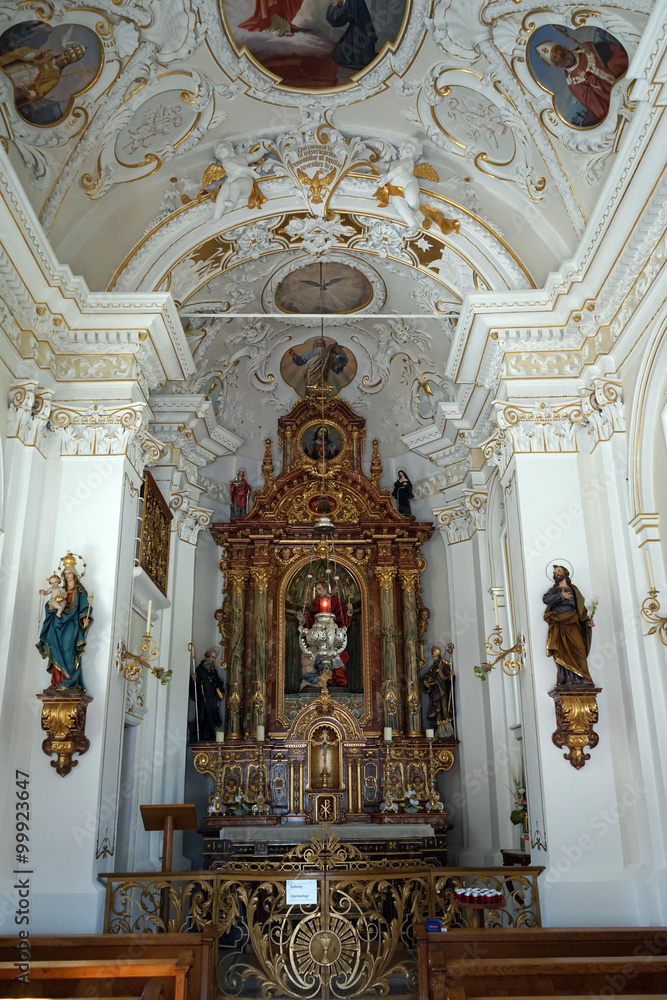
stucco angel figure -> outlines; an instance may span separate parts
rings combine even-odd
[[[264,141],[260,140],[250,153],[242,153],[235,150],[231,142],[223,141],[216,145],[214,153],[220,164],[211,164],[206,170],[202,179],[202,186],[206,188],[217,180],[222,180],[222,183],[213,194],[214,205],[213,218],[217,222],[225,212],[243,207],[260,208],[266,200],[257,183],[260,174],[252,165],[262,158],[266,152]]]
[[[428,164],[415,164],[423,153],[422,145],[416,138],[408,138],[400,146],[398,160],[391,162],[385,172],[380,174],[380,186],[375,193],[379,207],[391,205],[399,217],[408,227],[409,235],[415,235],[421,227],[428,230],[434,221],[444,234],[459,231],[459,221],[446,219],[439,210],[427,205],[420,204],[420,190],[419,179],[423,178],[435,182],[440,181],[439,174]]]
[[[419,180],[415,173],[416,161],[423,153],[421,142],[409,137],[400,146],[398,160],[391,162],[384,173],[380,175],[381,184],[377,191],[376,196],[381,207],[391,205],[408,227],[415,232],[419,229],[423,218],[419,203]]]

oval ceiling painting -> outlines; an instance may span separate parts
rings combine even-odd
[[[320,262],[310,264],[293,271],[282,280],[276,289],[275,298],[276,305],[284,312],[303,314],[342,314],[354,312],[363,308],[370,303],[373,297],[373,289],[367,277],[355,268],[339,262]]]
[[[395,43],[404,21],[408,0],[332,0],[328,3],[324,0],[221,0],[227,30],[238,49],[245,47],[261,66],[280,79],[284,87],[305,91],[327,90],[347,85],[372,64],[387,44]]]

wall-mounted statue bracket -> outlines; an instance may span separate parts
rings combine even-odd
[[[599,737],[592,727],[598,722],[599,715],[596,697],[602,689],[598,687],[573,687],[568,691],[556,687],[548,693],[555,703],[557,729],[552,735],[552,741],[559,748],[567,748],[568,752],[563,755],[575,769],[580,770],[590,758],[590,753],[584,753],[584,747],[588,745],[592,749],[598,745]]]
[[[41,745],[46,756],[57,755],[57,760],[52,760],[51,764],[60,776],[66,776],[79,762],[72,759],[75,753],[82,755],[88,751],[90,743],[85,733],[87,707],[94,699],[80,690],[64,691],[46,691],[36,696],[43,702],[41,721],[41,727],[48,735]]]

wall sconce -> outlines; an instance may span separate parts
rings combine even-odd
[[[148,600],[148,604],[146,624],[146,631],[139,643],[139,654],[134,653],[127,649],[123,639],[118,643],[116,664],[119,671],[128,682],[135,682],[139,681],[145,669],[150,671],[163,685],[169,682],[172,676],[172,669],[166,671],[157,664],[160,654],[160,650],[151,636],[151,625],[152,601]]]
[[[502,671],[509,676],[518,676],[521,672],[525,658],[525,637],[523,633],[518,634],[516,643],[507,649],[502,649],[502,629],[499,622],[496,588],[492,588],[492,593],[495,622],[495,627],[487,638],[484,648],[491,655],[495,654],[495,658],[490,662],[482,662],[481,666],[474,666],[474,672],[481,680],[485,681],[488,675],[500,660]],[[510,656],[514,653],[519,654],[518,656]]]
[[[641,616],[645,622],[651,626],[646,635],[652,635],[657,632],[659,638],[663,645],[667,645],[667,618],[659,615],[661,607],[660,603],[657,598],[658,591],[655,585],[649,551],[647,547],[644,549],[650,586],[649,595],[644,599],[641,609]]]

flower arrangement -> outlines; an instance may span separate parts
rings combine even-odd
[[[512,771],[512,788],[509,790],[512,792],[514,808],[510,811],[510,820],[515,825],[521,825],[524,831],[523,836],[524,841],[529,841],[528,826],[528,815],[525,783],[522,771],[516,772]]]
[[[234,802],[233,813],[237,816],[246,816],[248,812],[248,804],[245,796],[243,792],[239,790],[234,797]]]
[[[420,804],[416,790],[409,786],[405,791],[405,798],[403,801],[403,807],[405,812],[419,812]]]

